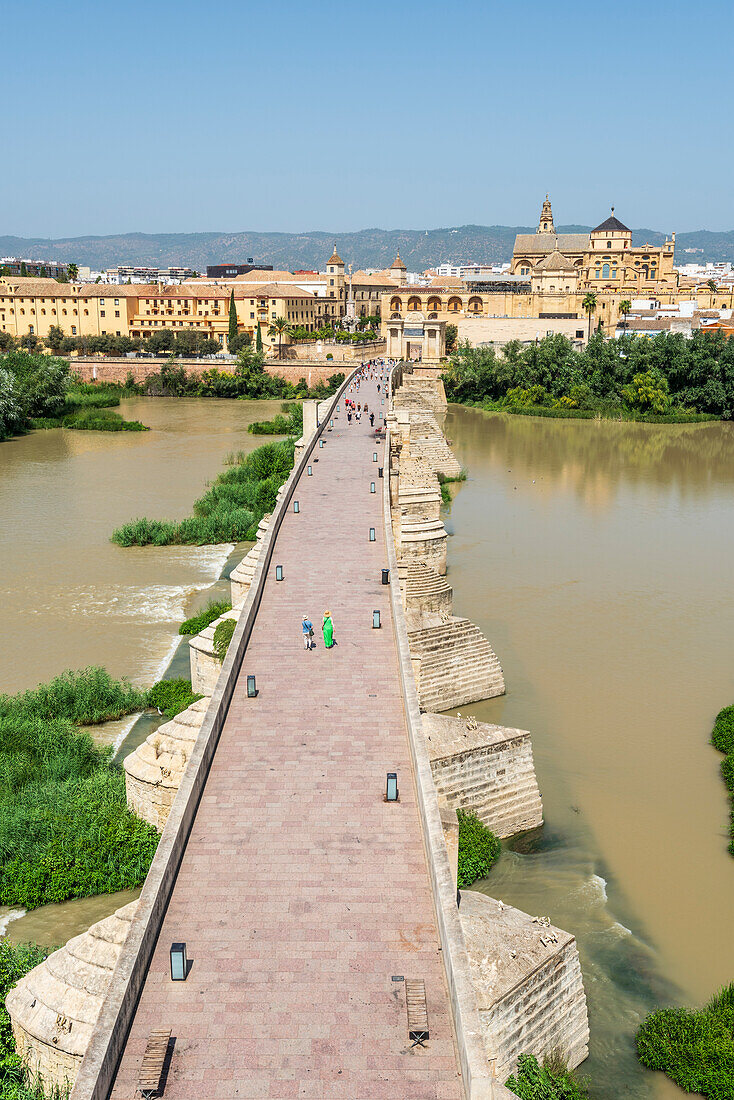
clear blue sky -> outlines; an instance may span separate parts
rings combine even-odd
[[[2,7],[3,168],[0,172],[0,233],[49,237],[127,232],[422,228],[465,224],[531,224],[537,220],[541,198],[550,191],[557,223],[598,223],[614,202],[618,216],[630,226],[674,230],[734,228],[731,198],[734,162],[727,88],[731,73],[732,0],[696,4],[675,0],[540,3],[535,0],[389,0],[286,0],[148,1],[29,0]]]

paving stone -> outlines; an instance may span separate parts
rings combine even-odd
[[[117,1100],[133,1097],[146,1036],[153,1027],[171,1027],[176,1040],[165,1099],[337,1097],[343,1100],[458,1100],[461,1094],[447,994],[413,782],[387,588],[381,585],[380,569],[386,564],[380,479],[371,453],[385,454],[365,421],[349,426],[342,411],[313,465],[314,475],[298,484],[299,514],[289,511],[281,527],[256,622],[111,1094]],[[411,1050],[407,1037],[404,984],[390,981],[394,973],[426,980],[431,1037],[426,1050]],[[170,981],[168,950],[177,939],[185,941],[193,964],[185,985]],[[386,771],[398,771],[401,802],[388,806],[382,801]],[[326,607],[332,612],[338,646],[325,651],[319,625]],[[316,649],[304,651],[300,618],[305,611],[316,625]],[[378,406],[374,385],[364,384],[357,399]],[[257,674],[258,698],[246,698],[246,675]],[[381,610],[382,629],[372,629],[372,609]],[[275,564],[284,564],[285,581],[275,583]],[[368,542],[369,527],[376,529],[377,541]]]

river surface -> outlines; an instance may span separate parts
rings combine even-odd
[[[726,853],[728,812],[718,753],[707,744],[719,708],[734,701],[734,570],[734,425],[663,426],[511,417],[451,406],[445,429],[469,475],[447,512],[449,578],[454,588],[454,613],[467,615],[484,630],[503,665],[508,695],[462,709],[481,719],[531,730],[546,823],[539,837],[505,852],[482,889],[535,915],[547,915],[578,939],[590,1014],[591,1056],[583,1068],[592,1076],[595,1097],[673,1098],[685,1095],[659,1074],[647,1073],[636,1062],[632,1038],[640,1020],[656,1004],[701,1004],[734,975],[734,860]]]

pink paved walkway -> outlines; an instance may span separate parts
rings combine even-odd
[[[386,564],[379,469],[384,446],[375,443],[367,420],[347,427],[343,404],[324,448],[313,452],[314,477],[303,477],[297,491],[301,513],[289,512],[280,531],[257,622],[189,841],[111,1096],[132,1100],[148,1031],[171,1026],[176,1041],[164,1099],[335,1097],[350,1100],[389,1098],[457,1100],[461,1095],[447,996],[413,784],[387,588],[380,585],[380,569]],[[427,1049],[411,1049],[407,1037],[404,983],[392,983],[391,975],[425,978],[431,1036]],[[186,983],[170,982],[168,948],[176,940],[186,940],[193,965]],[[324,609],[332,610],[338,647],[326,652],[319,630]],[[399,773],[401,803],[387,806],[382,799],[387,770]],[[317,649],[304,651],[300,623],[307,612],[317,629]],[[363,384],[358,398],[384,413],[373,384]],[[246,673],[256,672],[259,697],[246,699]],[[383,629],[372,630],[372,609],[381,609]],[[285,581],[276,584],[274,564],[284,565]],[[377,542],[368,542],[369,526],[376,528]]]

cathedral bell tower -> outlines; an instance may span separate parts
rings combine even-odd
[[[537,233],[550,233],[555,234],[551,204],[548,194],[543,202]]]

